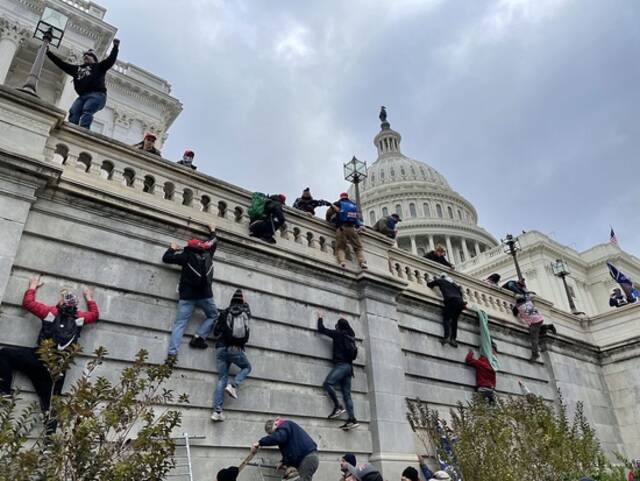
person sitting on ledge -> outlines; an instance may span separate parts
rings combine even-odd
[[[396,238],[398,232],[397,225],[401,220],[400,216],[396,212],[386,217],[381,218],[374,224],[373,229],[378,232],[383,234],[388,237],[392,239]]]
[[[424,257],[427,259],[438,263],[452,269],[456,268],[447,260],[446,255],[446,251],[442,245],[438,245],[434,250],[427,252]]]
[[[177,162],[180,165],[190,168],[194,170],[197,170],[197,165],[196,167],[194,163],[193,165],[193,160],[195,156],[194,152],[191,150],[185,150],[182,159]]]
[[[107,92],[105,78],[107,71],[112,68],[116,61],[119,50],[120,41],[114,38],[112,50],[107,58],[99,62],[96,53],[92,50],[86,51],[83,55],[83,62],[80,66],[67,63],[47,49],[47,57],[58,67],[73,78],[73,84],[78,97],[70,107],[68,121],[81,127],[90,129],[95,114],[106,106]]]
[[[152,133],[146,133],[142,141],[132,146],[143,151],[154,155],[161,156],[161,152],[155,147],[156,135]]]
[[[279,229],[285,225],[285,218],[283,208],[287,199],[284,194],[277,194],[265,197],[261,194],[257,193],[253,196],[259,195],[263,196],[262,200],[263,204],[262,208],[258,215],[254,218],[250,218],[249,230],[250,236],[258,238],[271,244],[276,244],[275,234]],[[252,203],[255,201],[252,197]]]

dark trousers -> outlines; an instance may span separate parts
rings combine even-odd
[[[351,395],[351,388],[353,373],[353,368],[351,364],[345,362],[336,364],[327,376],[326,380],[324,381],[323,386],[330,398],[333,402],[335,407],[340,406],[334,386],[336,384],[340,386],[348,415],[349,420],[355,419],[354,412],[353,403]]]
[[[535,357],[539,356],[539,339],[541,335],[544,336],[549,332],[556,333],[555,325],[551,324],[543,324],[542,322],[529,326],[530,337],[532,356]]]
[[[254,220],[250,225],[249,230],[251,235],[263,239],[272,239],[274,236],[276,231],[281,227],[281,223],[276,219],[269,217],[265,219]]]
[[[444,299],[443,322],[444,333],[443,337],[446,339],[450,339],[455,340],[457,337],[457,329],[458,319],[464,308],[464,301],[460,298]]]
[[[492,405],[496,403],[495,392],[495,390],[491,388],[487,387],[477,387],[477,391],[479,395],[483,397],[488,403]]]
[[[51,401],[52,394],[56,395],[60,395],[64,381],[64,376],[54,384],[47,367],[39,358],[35,348],[19,347],[7,347],[0,349],[0,393],[5,394],[10,394],[13,375],[14,371],[22,372],[30,379],[39,398],[42,411],[45,412],[49,410]],[[51,421],[47,426],[47,433],[55,432],[55,422]]]

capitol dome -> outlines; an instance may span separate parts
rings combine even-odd
[[[420,256],[439,244],[445,247],[449,260],[453,263],[463,262],[497,245],[495,238],[485,230],[477,225],[477,213],[472,204],[452,189],[443,175],[425,163],[407,157],[400,151],[401,135],[390,127],[384,108],[381,114],[381,130],[374,139],[379,158],[368,168],[367,177],[360,185],[362,214],[367,225],[373,226],[377,220],[397,212],[403,221],[399,223],[398,246]]]

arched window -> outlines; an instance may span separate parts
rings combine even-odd
[[[90,166],[91,168],[92,159],[91,155],[85,152],[83,152],[79,154],[77,161],[76,168],[84,172],[89,172]]]
[[[381,180],[384,180],[385,176],[384,174],[384,170],[381,170],[380,172],[380,176]]]
[[[406,176],[406,172],[404,166],[401,166],[400,169],[401,176],[404,177]]]
[[[164,187],[164,199],[169,200],[173,200],[175,191],[175,185],[171,182],[165,182]]]
[[[459,220],[463,220],[463,215],[461,210],[459,209],[458,208],[457,212]]]
[[[191,189],[185,188],[183,191],[183,205],[187,206],[191,206],[193,199],[193,192]]]
[[[373,210],[369,212],[370,218],[370,223],[372,227],[374,225],[376,221],[375,216],[375,212]]]
[[[453,219],[454,217],[453,210],[450,205],[449,207],[448,205],[447,209],[448,215],[450,219]]]
[[[410,203],[409,207],[410,211],[410,216],[413,218],[417,217],[417,212],[416,207],[414,203]]]
[[[203,212],[209,212],[211,201],[210,197],[206,195],[202,195],[200,201],[200,210]]]
[[[395,211],[396,213],[401,219],[403,215],[402,210],[402,206],[399,204],[398,203],[395,207]]]
[[[427,217],[431,217],[430,208],[428,203],[423,203],[423,208],[424,216]]]
[[[387,207],[383,207],[382,209],[382,213],[383,217],[387,217],[389,215],[388,213],[388,209]]]
[[[390,175],[393,179],[395,176],[395,171],[393,167],[391,167],[390,171]]]
[[[443,212],[442,207],[440,204],[436,204],[436,213],[438,218],[443,218]]]
[[[60,164],[65,164],[66,161],[68,157],[69,152],[69,148],[64,144],[57,144],[55,150],[54,154],[53,159],[54,162]]]

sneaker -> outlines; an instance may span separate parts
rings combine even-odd
[[[359,427],[361,425],[354,419],[349,419],[344,425],[340,426],[340,428],[346,431]]]
[[[222,411],[214,411],[211,416],[211,420],[214,422],[221,422],[225,420],[225,417]]]
[[[204,338],[196,335],[190,340],[189,345],[190,347],[200,349],[205,349],[209,346],[208,345]]]
[[[347,411],[341,406],[336,406],[328,417],[329,419],[333,419],[338,417]]]
[[[229,396],[235,399],[238,399],[238,396],[236,388],[231,384],[227,384],[225,390]]]
[[[539,353],[536,353],[531,355],[530,360],[532,362],[534,362],[539,359],[540,355]]]

